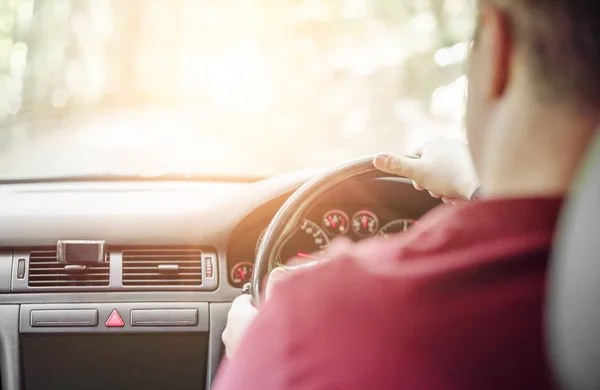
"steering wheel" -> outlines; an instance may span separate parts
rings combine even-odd
[[[251,294],[255,306],[260,308],[262,301],[260,294],[264,277],[278,266],[278,256],[281,248],[292,235],[314,203],[323,197],[328,191],[353,179],[365,179],[392,176],[376,169],[373,165],[373,155],[349,161],[331,169],[315,177],[304,184],[294,192],[280,208],[268,226],[259,244],[251,282],[244,286],[243,293]]]

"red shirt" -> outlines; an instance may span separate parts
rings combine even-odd
[[[410,231],[391,238],[376,238],[357,243],[351,257],[334,259],[309,270],[300,271],[285,282],[258,315],[229,364],[220,371],[215,384],[216,389],[274,390],[279,389],[309,390],[326,389],[421,389],[442,390],[551,389],[551,378],[544,348],[543,327],[544,287],[548,256],[561,199],[481,200],[458,206],[440,206],[421,219]]]

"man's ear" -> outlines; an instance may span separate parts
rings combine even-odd
[[[482,69],[487,76],[487,82],[485,94],[491,100],[496,100],[504,94],[508,86],[510,79],[510,74],[513,49],[513,43],[508,21],[507,16],[503,11],[493,5],[488,5],[481,11],[481,25],[479,55],[482,56],[481,62],[487,69]]]

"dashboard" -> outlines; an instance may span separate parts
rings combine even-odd
[[[291,193],[322,170],[312,170],[292,173],[254,182],[200,181],[81,181],[16,183],[0,185],[0,346],[0,390],[74,389],[165,388],[186,390],[210,387],[223,356],[222,335],[231,301],[240,294],[240,285],[251,275],[257,242],[265,228]],[[279,255],[283,262],[293,256],[318,256],[336,236],[345,236],[357,241],[379,234],[392,238],[441,202],[422,192],[416,191],[407,180],[388,178],[350,182],[324,195],[307,213],[305,221],[286,244]],[[94,263],[62,263],[57,246],[64,242],[103,242],[105,255],[93,250]]]

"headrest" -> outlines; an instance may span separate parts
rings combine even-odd
[[[548,334],[549,350],[556,377],[563,390],[575,390],[600,389],[600,191],[600,137],[597,137],[571,197],[567,202],[559,223],[549,277],[548,324]]]

